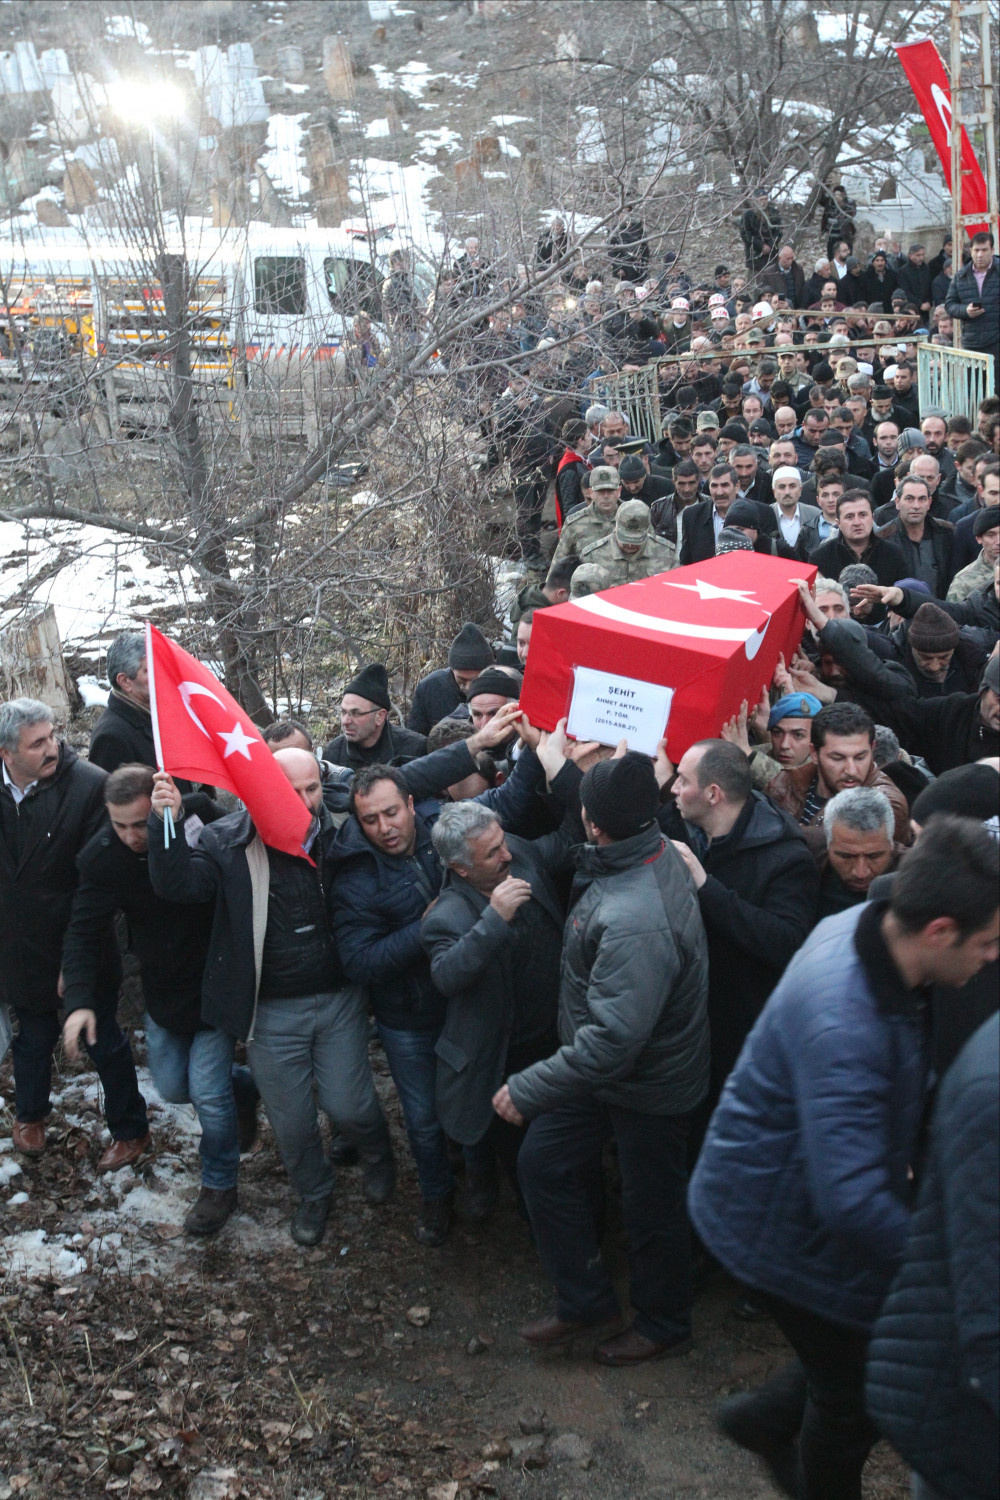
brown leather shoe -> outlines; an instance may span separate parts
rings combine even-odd
[[[597,1346],[594,1351],[594,1359],[601,1364],[617,1367],[628,1366],[684,1355],[694,1346],[690,1335],[678,1335],[665,1341],[654,1341],[643,1336],[634,1325]]]
[[[519,1331],[519,1336],[533,1347],[540,1349],[554,1349],[569,1343],[580,1334],[621,1323],[618,1313],[610,1313],[594,1322],[579,1320],[562,1320],[555,1314],[549,1314],[522,1327]]]
[[[36,1158],[40,1157],[45,1151],[47,1142],[44,1121],[28,1122],[15,1121],[13,1128],[13,1143],[16,1150],[29,1157]]]
[[[148,1131],[142,1138],[123,1140],[113,1140],[102,1154],[97,1164],[97,1172],[116,1171],[134,1163],[150,1148],[151,1136]]]

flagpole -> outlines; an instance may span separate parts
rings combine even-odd
[[[152,727],[157,766],[160,771],[165,771],[157,710],[156,685],[151,624],[148,620],[145,624],[145,643],[148,684]],[[167,806],[164,809],[164,847],[169,848],[171,839],[176,835],[171,807]]]

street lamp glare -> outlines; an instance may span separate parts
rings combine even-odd
[[[165,81],[140,81],[131,80],[118,83],[112,93],[113,106],[119,117],[135,122],[150,124],[157,119],[179,117],[184,111],[185,104],[183,92],[175,84]]]

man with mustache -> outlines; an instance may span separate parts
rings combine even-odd
[[[0,1003],[12,1006],[18,1029],[12,1044],[15,1093],[14,1147],[25,1156],[40,1157],[46,1148],[45,1121],[50,1112],[51,1059],[60,1033],[62,944],[77,884],[76,857],[104,822],[104,770],[85,761],[55,734],[52,711],[44,702],[17,697],[0,706]],[[103,1084],[105,1113],[112,1140],[98,1162],[98,1171],[115,1170],[136,1161],[150,1143],[145,1102],[139,1090],[129,1042],[114,1017],[121,972],[111,919],[105,921],[95,986],[96,1036],[86,1047]]]

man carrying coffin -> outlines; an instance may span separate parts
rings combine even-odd
[[[706,939],[694,886],[679,855],[657,826],[659,790],[652,763],[647,757],[630,752],[592,767],[581,783],[582,818],[588,841],[578,852],[573,904],[565,930],[558,1014],[559,1051],[509,1078],[493,1099],[496,1112],[513,1126],[531,1122],[518,1160],[518,1176],[542,1262],[556,1289],[556,1311],[523,1327],[520,1334],[533,1349],[553,1349],[600,1325],[620,1326],[618,1303],[600,1249],[602,1147],[612,1137],[617,1141],[625,1224],[629,1238],[630,1300],[636,1311],[635,1323],[597,1346],[594,1357],[603,1365],[626,1366],[680,1354],[691,1345],[691,1247],[685,1205],[687,1137],[690,1117],[707,1092],[709,1065]]]

